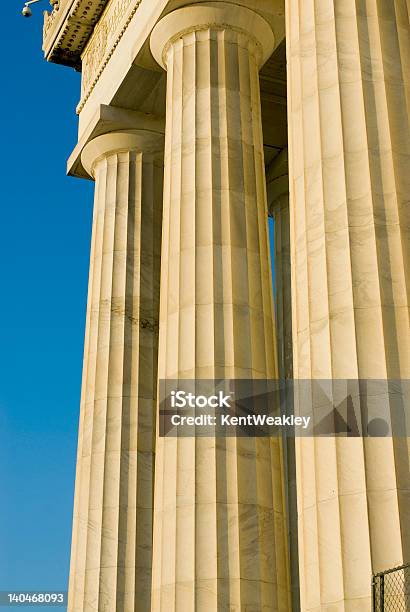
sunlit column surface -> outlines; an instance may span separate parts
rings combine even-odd
[[[79,436],[68,610],[72,612],[87,612],[95,610],[150,612],[150,598],[152,549],[152,512],[156,392],[163,160],[163,135],[140,131],[133,133],[114,133],[96,138],[87,145],[82,155],[83,166],[95,180],[95,196]]]
[[[410,156],[409,112],[410,108],[410,44],[408,2],[404,0],[347,0],[343,2],[304,0],[286,0],[287,36],[291,248],[292,264],[294,377],[302,379],[410,378],[409,300],[410,234],[409,230]],[[303,610],[370,610],[370,574],[410,560],[410,486],[408,445],[406,439],[298,439],[297,462],[301,596]]]
[[[273,311],[258,70],[273,48],[273,35],[267,23],[255,13],[234,4],[209,4],[176,10],[158,23],[150,42],[156,60],[167,69],[167,128],[166,132],[159,358],[159,378],[276,378]],[[281,445],[278,440],[258,439],[179,438],[158,439],[156,463],[153,569],[153,612],[204,612],[258,610],[288,610],[289,602]]]

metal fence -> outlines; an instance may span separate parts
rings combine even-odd
[[[373,612],[410,612],[410,563],[399,567],[393,568],[377,574],[373,576],[372,586],[373,590]]]

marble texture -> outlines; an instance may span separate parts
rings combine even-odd
[[[347,0],[343,2],[304,0],[286,0],[287,37],[289,151],[294,377],[305,379],[410,378],[409,294],[410,280],[409,199],[410,188],[409,73],[409,16],[407,0]],[[371,605],[370,574],[410,561],[410,484],[408,439],[297,439],[297,464],[301,606],[303,611],[369,611]]]
[[[263,148],[258,73],[261,62],[273,50],[273,36],[264,20],[251,11],[225,3],[208,3],[171,12],[153,31],[150,45],[157,60],[167,68],[167,102],[159,355],[159,378],[268,378],[277,376]],[[154,509],[153,588],[152,612],[223,612],[289,610],[290,605],[284,493],[282,445],[280,439],[158,438],[157,443]]]
[[[163,136],[152,132],[137,131],[101,135],[86,145],[82,157],[83,166],[95,180],[95,194],[80,418],[68,608],[68,612],[117,611],[149,612],[150,608],[151,590],[153,488],[158,334],[159,283],[162,203],[163,155]]]

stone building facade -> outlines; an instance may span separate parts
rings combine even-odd
[[[409,450],[407,438],[252,438],[163,438],[157,433],[157,379],[176,378],[410,379],[409,297],[410,289],[410,37],[409,0],[59,0],[45,16],[43,48],[47,59],[82,71],[78,142],[67,163],[70,175],[95,180],[95,193],[77,465],[68,612],[297,612],[369,612],[371,608],[371,574],[410,561],[410,493]],[[276,321],[274,313],[267,214],[275,219]]]

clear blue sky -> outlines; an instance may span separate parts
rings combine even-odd
[[[80,75],[71,69],[46,63],[42,55],[42,8],[49,8],[46,0],[33,7],[33,18],[26,19],[19,15],[24,2],[13,0],[2,3],[3,18],[2,113],[2,142],[0,148],[0,164],[2,199],[0,233],[0,259],[2,286],[0,311],[0,590],[67,590],[75,464],[84,329],[93,191],[92,182],[65,177],[65,162],[76,142],[77,118],[74,111],[79,97]],[[19,607],[22,611],[51,609]]]
[[[91,223],[93,183],[65,176],[65,161],[75,144],[77,121],[75,109],[79,94],[80,75],[71,69],[46,63],[42,56],[42,9],[50,8],[46,0],[33,7],[33,17],[27,20],[20,15],[23,3],[13,0],[2,3],[3,36],[2,89],[1,101],[2,135],[0,150],[1,193],[0,260],[2,285],[0,311],[0,590],[67,589],[73,491]]]

